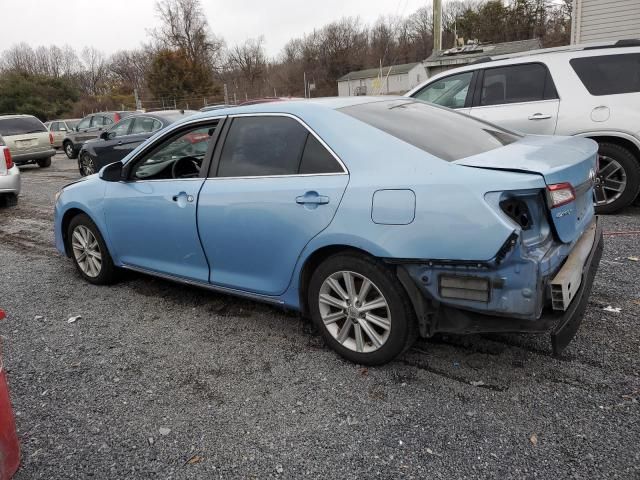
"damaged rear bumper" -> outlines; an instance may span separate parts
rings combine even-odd
[[[603,252],[603,240],[601,223],[596,216],[583,235],[590,243],[585,249],[574,248],[564,263],[565,267],[555,274],[546,278],[536,280],[540,290],[537,296],[543,303],[540,313],[536,318],[511,316],[506,312],[480,312],[448,305],[430,295],[428,291],[420,284],[421,277],[416,278],[416,272],[411,265],[399,265],[397,269],[398,278],[409,295],[419,320],[421,336],[429,337],[436,333],[451,333],[460,334],[508,332],[513,333],[550,333],[554,355],[560,354],[575,335],[582,321],[594,279]],[[572,298],[563,311],[552,309],[550,288],[557,276],[566,277],[569,267],[575,275],[577,269],[581,284],[578,289],[571,292]]]

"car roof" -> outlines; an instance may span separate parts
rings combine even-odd
[[[5,115],[0,115],[0,119],[19,118],[38,118],[33,115],[25,114],[7,114]]]
[[[326,109],[336,110],[344,107],[381,101],[398,100],[407,100],[407,98],[402,96],[351,96],[349,97],[329,97],[273,102],[260,103],[249,105],[240,105],[203,112],[199,112],[188,118],[192,119],[203,118],[201,119],[220,117],[237,114],[284,113],[296,114],[311,110]]]

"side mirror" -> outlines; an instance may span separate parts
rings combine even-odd
[[[104,131],[100,134],[100,138],[104,140],[108,140],[109,138],[109,132],[105,131]]]
[[[123,166],[122,162],[118,161],[119,162],[112,163],[106,166],[99,171],[99,176],[102,180],[110,182],[117,182],[122,180],[122,174]]]

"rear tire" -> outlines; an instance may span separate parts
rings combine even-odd
[[[72,219],[67,230],[67,247],[78,271],[85,280],[95,285],[108,285],[114,283],[117,279],[117,271],[100,231],[92,220],[85,214],[79,214]]]
[[[78,154],[75,150],[74,145],[69,141],[65,142],[63,146],[65,153],[69,159],[73,159],[77,158]]]
[[[47,168],[51,166],[51,157],[47,157],[49,158],[38,160],[37,163],[40,168]]]
[[[380,365],[391,361],[412,345],[417,335],[417,324],[414,310],[406,293],[399,285],[397,279],[388,267],[372,258],[356,253],[342,253],[330,257],[320,264],[312,275],[308,290],[308,305],[312,320],[330,347],[345,358],[353,362],[366,365]],[[374,304],[381,307],[372,308]]]
[[[640,190],[640,162],[632,152],[626,148],[613,143],[599,142],[600,169],[597,175],[597,183],[595,188],[596,198],[596,214],[602,214],[613,213],[631,204],[636,198]],[[618,192],[609,188],[619,188],[623,184],[622,190]]]

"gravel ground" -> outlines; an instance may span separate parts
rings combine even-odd
[[[4,354],[24,457],[17,479],[108,478],[298,478],[303,476],[329,478],[640,478],[640,328],[639,262],[627,258],[640,256],[639,234],[609,235],[584,322],[562,360],[551,357],[548,337],[508,335],[450,336],[421,341],[398,361],[381,368],[365,368],[342,361],[298,317],[267,306],[131,273],[115,287],[95,287],[81,280],[68,260],[57,255],[53,246],[52,211],[54,192],[77,176],[76,163],[58,154],[50,169],[23,168],[23,194],[18,207],[0,211],[0,301],[9,318],[0,327],[6,339]],[[640,231],[640,207],[603,219],[608,232]],[[603,310],[608,305],[621,308],[620,314]],[[83,317],[72,324],[66,319],[77,314]]]

